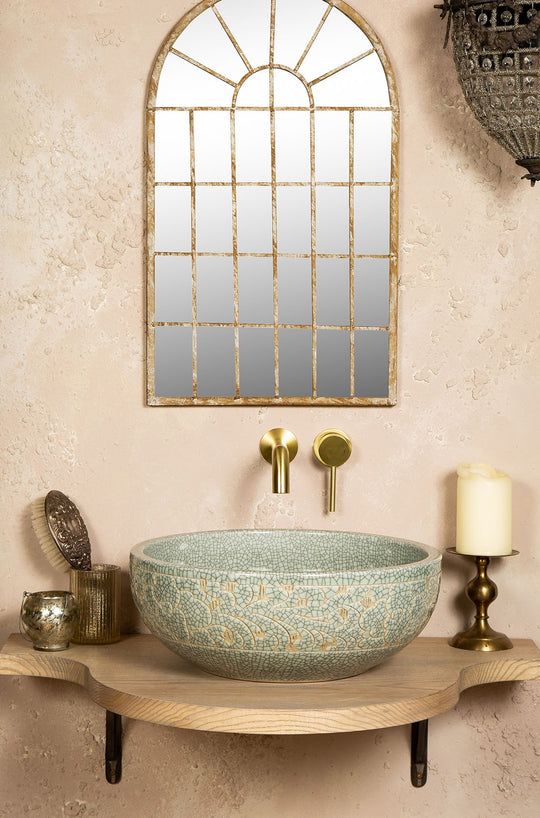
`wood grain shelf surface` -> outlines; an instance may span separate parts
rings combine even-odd
[[[0,675],[18,675],[66,680],[83,686],[95,702],[108,710],[127,717],[188,729],[249,734],[308,734],[350,732],[389,727],[421,721],[449,710],[456,704],[462,691],[469,687],[496,682],[540,679],[540,651],[532,640],[514,640],[514,649],[495,653],[464,651],[451,648],[444,638],[418,638],[401,652],[377,667],[359,676],[332,682],[302,683],[259,683],[227,680],[207,674],[172,653],[153,636],[137,634],[123,637],[122,641],[108,646],[73,646],[61,653],[39,653],[19,635],[12,635],[0,653]]]

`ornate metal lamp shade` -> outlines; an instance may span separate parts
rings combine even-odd
[[[451,27],[455,62],[463,92],[474,114],[486,131],[510,153],[527,172],[523,178],[529,179],[533,185],[540,180],[540,2],[529,2],[490,0],[475,2],[471,0],[444,0],[443,4],[435,7],[441,9],[441,18],[449,17],[445,46],[448,42]]]

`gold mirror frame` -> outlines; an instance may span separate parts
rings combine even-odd
[[[351,19],[369,39],[382,64],[387,78],[392,122],[390,194],[390,239],[389,324],[386,328],[389,338],[388,397],[316,397],[316,349],[313,355],[314,395],[303,397],[242,397],[239,392],[238,319],[235,319],[236,395],[228,397],[197,397],[197,377],[195,343],[193,355],[193,397],[162,397],[155,394],[155,326],[168,326],[166,322],[155,322],[155,118],[158,84],[165,59],[172,51],[173,45],[189,24],[204,11],[217,4],[220,0],[204,0],[186,13],[171,31],[158,51],[151,74],[146,103],[146,141],[145,156],[146,178],[146,241],[145,245],[146,265],[146,397],[148,406],[358,406],[395,406],[397,398],[397,354],[398,242],[399,221],[398,216],[399,139],[400,117],[397,87],[391,64],[377,35],[357,11],[341,0],[325,0],[329,7],[328,12],[334,7]],[[351,392],[354,384],[354,329],[351,318]],[[274,30],[276,1],[271,0],[272,18],[271,31]],[[354,244],[354,227],[350,218],[350,240]],[[354,304],[354,283],[351,279],[351,304]],[[195,181],[191,181],[193,209]],[[238,303],[237,278],[235,284],[235,302]],[[194,272],[193,293],[197,286]],[[276,385],[278,362],[276,353]],[[313,329],[312,323],[304,328]],[[247,78],[243,77],[238,86]]]

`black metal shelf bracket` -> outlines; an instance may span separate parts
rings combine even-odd
[[[106,709],[106,727],[105,766],[106,780],[111,784],[118,784],[122,777],[122,716]],[[411,724],[411,783],[416,789],[426,785],[428,769],[427,760],[428,736],[428,719]]]
[[[122,775],[122,720],[121,716],[108,710],[106,712],[106,733],[105,756],[105,766],[106,780],[111,784],[116,784],[120,782]]]
[[[428,719],[411,724],[411,782],[414,787],[419,788],[424,786],[427,782],[428,766]]]

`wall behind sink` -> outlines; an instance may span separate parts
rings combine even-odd
[[[515,544],[523,554],[494,570],[502,595],[493,610],[493,622],[512,635],[539,639],[539,519],[538,414],[540,362],[538,243],[540,193],[521,181],[512,160],[484,135],[464,104],[449,52],[441,51],[445,28],[426,0],[351,0],[380,34],[395,66],[403,111],[401,195],[399,405],[393,409],[151,409],[144,406],[143,346],[142,185],[143,103],[149,68],[161,40],[190,4],[184,0],[4,0],[2,40],[3,150],[2,225],[2,489],[0,591],[0,639],[16,629],[21,592],[64,584],[43,559],[29,526],[29,502],[54,487],[73,495],[89,520],[97,557],[126,566],[133,543],[163,533],[235,526],[346,528],[400,535],[444,547],[453,543],[453,471],[461,459],[485,459],[508,471],[515,479]],[[103,779],[104,724],[101,710],[74,686],[42,681],[0,678],[0,816],[52,816],[247,818],[331,818],[421,816],[483,818],[487,815],[535,816],[539,798],[540,688],[530,683],[468,691],[456,709],[432,722],[430,779],[425,790],[413,791],[408,782],[408,733],[405,728],[347,736],[258,738],[192,733],[132,722],[126,728],[124,782],[113,789]],[[354,456],[339,478],[339,512],[331,518],[323,513],[324,476],[311,461],[310,446],[316,433],[327,426],[340,426],[354,438]],[[270,495],[270,471],[257,452],[262,431],[278,424],[297,433],[302,448],[292,470],[293,493],[284,499]],[[447,561],[441,600],[426,633],[446,636],[461,626],[464,608],[456,598],[466,575],[460,563]],[[126,606],[126,623],[137,624]]]

